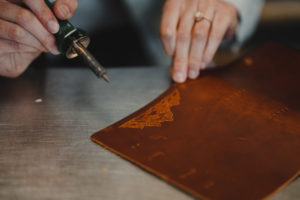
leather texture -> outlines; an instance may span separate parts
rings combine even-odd
[[[174,84],[165,92],[151,103],[124,119],[93,135],[91,139],[101,145],[200,199],[224,199],[228,200],[241,199],[248,200],[267,198],[298,176],[300,171],[300,106],[300,55],[299,51],[275,44],[268,44],[250,53],[224,68],[205,73],[198,80],[191,80],[183,84]]]

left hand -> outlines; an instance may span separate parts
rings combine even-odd
[[[24,72],[32,61],[39,56],[41,52],[50,52],[54,54],[59,54],[53,34],[59,32],[59,25],[54,15],[61,19],[67,19],[72,16],[77,7],[77,0],[57,0],[54,4],[54,13],[49,9],[44,0],[0,0],[0,75],[13,78],[18,76]]]
[[[224,38],[228,39],[234,35],[238,22],[238,16],[236,8],[232,5],[218,0],[166,0],[163,11],[163,14],[161,22],[161,36],[164,47],[168,55],[173,56],[173,63],[171,71],[171,75],[174,81],[180,83],[185,82],[187,78],[194,79],[198,77],[201,70],[205,69],[212,60],[219,46]],[[195,12],[200,11],[204,17],[198,22],[195,21]]]

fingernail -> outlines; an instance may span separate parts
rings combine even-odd
[[[69,9],[68,6],[64,5],[60,5],[58,8],[59,11],[63,18],[67,19],[71,18],[71,14]]]
[[[50,31],[50,32],[54,34],[58,32],[59,30],[59,24],[55,21],[49,21],[48,24],[48,28]]]
[[[198,76],[198,71],[193,69],[189,70],[189,78],[194,79],[196,79]]]
[[[52,47],[51,53],[55,55],[59,55],[60,53],[57,48],[58,47],[54,47],[53,49]]]
[[[176,73],[175,73],[173,77],[175,82],[182,83],[185,81],[185,78],[183,73],[178,72]]]
[[[207,67],[207,63],[206,62],[202,62],[200,67],[201,69],[205,69]]]

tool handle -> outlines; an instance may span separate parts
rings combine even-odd
[[[54,35],[55,36],[58,48],[58,49],[61,53],[65,53],[67,46],[65,43],[66,43],[66,38],[70,33],[75,31],[77,29],[67,20],[61,20],[57,18],[56,18],[58,22],[60,27],[59,32]],[[48,0],[45,0],[45,2],[52,11],[53,13],[54,11],[53,4]]]

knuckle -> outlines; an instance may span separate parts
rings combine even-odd
[[[25,33],[20,27],[16,26],[13,27],[8,30],[9,39],[10,38],[15,41],[19,41],[23,39],[25,36],[25,34],[23,33]]]
[[[189,60],[190,65],[194,67],[195,68],[197,68],[198,64],[200,67],[201,58],[196,57],[192,56],[191,56]]]
[[[42,25],[46,27],[48,26],[48,22],[51,21],[56,21],[55,15],[51,12],[52,11],[47,8],[49,7],[44,7],[34,13],[34,16],[31,12],[30,14],[36,18],[36,20],[38,20]]]
[[[33,15],[32,13],[25,9],[20,9],[16,14],[16,19],[17,23],[22,24],[28,23],[29,22],[33,20]]]
[[[74,13],[75,11],[78,7],[78,1],[76,0],[60,0],[55,2],[55,6],[65,5],[66,6],[69,8],[71,13]]]
[[[223,34],[214,33],[216,34],[211,34],[210,39],[213,44],[219,43],[222,39],[223,38]]]
[[[22,47],[22,45],[18,42],[12,42],[11,44],[16,51],[20,51]]]
[[[193,37],[200,40],[205,40],[207,37],[207,31],[206,30],[201,28],[196,28],[198,29],[195,29],[193,33]]]
[[[160,33],[162,38],[168,40],[172,39],[175,35],[175,33],[171,28],[167,27],[166,28],[162,28]]]
[[[51,49],[51,44],[49,40],[47,39],[43,39],[41,42],[46,49],[49,50]]]
[[[190,33],[186,31],[182,31],[178,32],[178,40],[182,41],[186,42],[184,41],[189,41],[190,39]]]
[[[180,69],[185,68],[187,64],[187,60],[182,58],[175,58],[174,63],[174,68],[176,69]]]
[[[54,45],[54,41],[51,35],[47,35],[40,40],[40,41],[45,47],[49,49]]]

